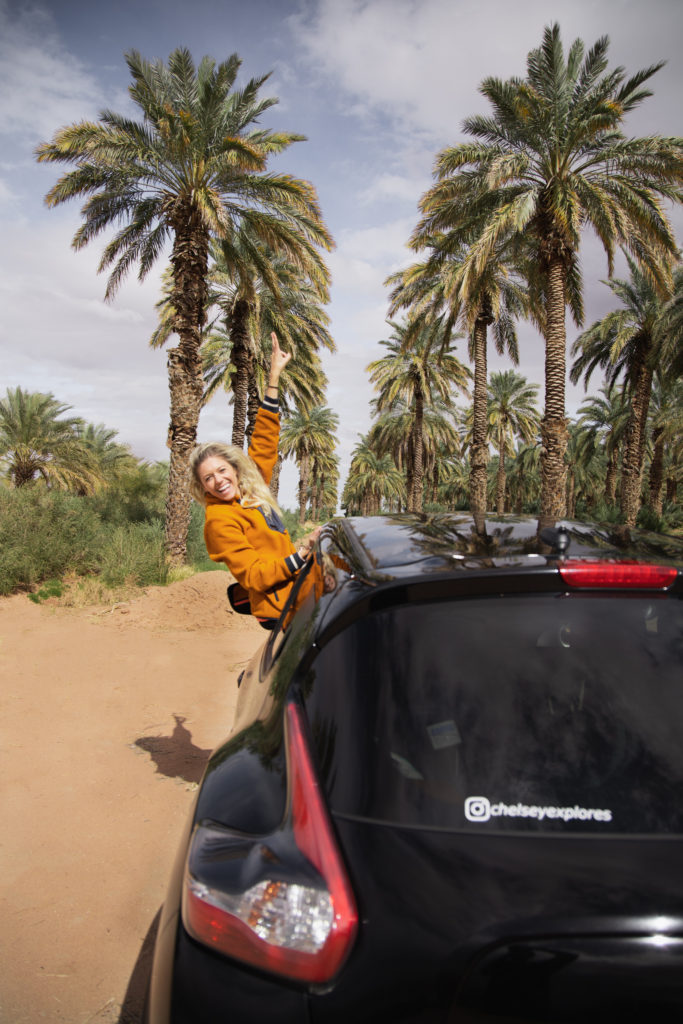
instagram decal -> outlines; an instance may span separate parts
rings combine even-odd
[[[587,808],[577,805],[570,807],[528,805],[520,803],[508,804],[501,802],[492,803],[488,798],[476,796],[466,798],[464,807],[466,820],[476,823],[483,823],[495,818],[529,818],[539,820],[548,819],[573,820],[607,822],[612,822],[612,811],[608,809]]]

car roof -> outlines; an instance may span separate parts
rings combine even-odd
[[[565,520],[546,525],[540,524],[538,517],[509,515],[489,516],[478,524],[470,513],[440,513],[431,515],[402,514],[338,519],[325,526],[326,547],[337,550],[347,563],[350,573],[357,579],[376,584],[413,577],[443,573],[485,573],[491,570],[545,568],[562,555],[571,558],[615,558],[683,566],[683,538],[633,530],[620,526],[599,525]]]

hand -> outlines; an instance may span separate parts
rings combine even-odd
[[[319,537],[322,527],[318,526],[310,534],[298,541],[297,551],[300,556],[305,559],[311,554],[313,548]]]
[[[269,383],[269,387],[277,388],[279,380],[280,374],[292,357],[291,352],[285,352],[281,350],[276,333],[272,331],[271,335],[272,343],[272,350]]]

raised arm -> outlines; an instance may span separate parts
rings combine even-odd
[[[272,352],[269,379],[269,383],[266,389],[266,394],[270,393],[269,397],[277,397],[279,390],[279,379],[282,372],[291,359],[291,353],[281,350],[276,333],[272,331],[271,335],[272,343]]]
[[[279,433],[279,403],[278,399],[280,375],[291,358],[291,353],[283,352],[280,348],[277,336],[273,331],[271,335],[273,345],[269,381],[261,407],[257,414],[253,432],[249,445],[248,453],[257,465],[266,483],[269,484],[274,466],[277,460]]]

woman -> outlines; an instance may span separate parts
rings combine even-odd
[[[268,387],[256,417],[248,455],[235,446],[213,443],[199,445],[190,456],[192,494],[205,508],[204,536],[208,552],[213,561],[225,563],[237,581],[247,593],[252,613],[266,626],[272,626],[281,614],[296,575],[304,566],[319,532],[319,528],[294,546],[281,519],[280,510],[268,487],[278,453],[279,427],[279,377],[292,355],[280,349],[277,336],[272,333],[273,346]]]

